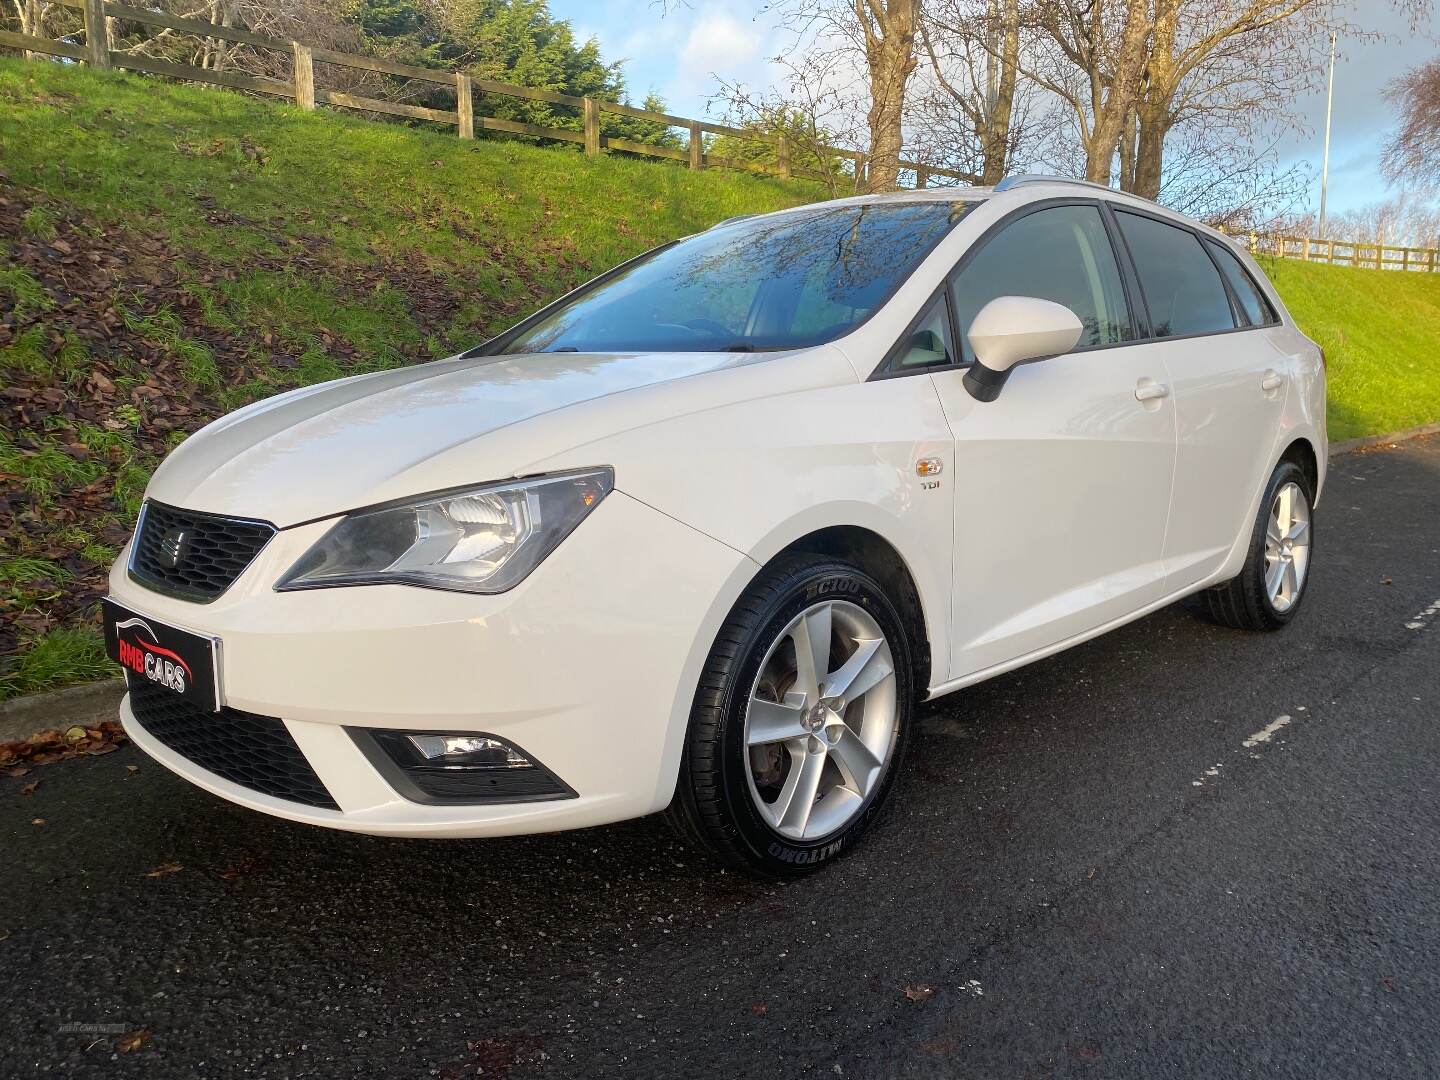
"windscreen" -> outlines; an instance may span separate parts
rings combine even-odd
[[[977,202],[920,200],[822,207],[729,223],[664,248],[555,309],[505,345],[503,352],[751,351],[799,348],[824,343],[847,333],[873,314],[938,242]]]

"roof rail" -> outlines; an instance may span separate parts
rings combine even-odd
[[[1017,174],[1007,176],[997,183],[993,190],[999,193],[1025,184],[1044,183],[1052,183],[1087,186],[1113,192],[1117,190],[1104,184],[1075,178],[1049,174]]]

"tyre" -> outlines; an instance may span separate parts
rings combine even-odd
[[[671,820],[681,832],[732,865],[765,877],[789,877],[813,871],[853,847],[875,816],[894,782],[907,744],[914,697],[911,647],[902,617],[879,583],[856,567],[821,555],[785,557],[763,571],[734,607],[718,635],[701,676],[689,724]]]
[[[1306,595],[1313,540],[1313,492],[1307,476],[1296,464],[1281,461],[1267,484],[1252,531],[1246,561],[1239,576],[1206,592],[1210,614],[1217,622],[1234,628],[1261,631],[1281,629],[1295,616]]]

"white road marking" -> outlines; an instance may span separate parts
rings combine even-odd
[[[1263,743],[1268,743],[1274,736],[1278,732],[1293,721],[1290,715],[1286,714],[1280,716],[1266,726],[1243,741],[1242,745],[1247,749]]]
[[[1440,599],[1437,599],[1424,609],[1413,616],[1405,625],[1406,629],[1415,630],[1424,629],[1432,618],[1440,611]]]

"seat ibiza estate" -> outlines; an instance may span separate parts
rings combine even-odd
[[[456,358],[308,387],[247,406],[187,439],[154,473],[135,535],[114,568],[104,612],[108,646],[129,680],[121,717],[133,741],[162,764],[218,796],[292,821],[396,837],[487,837],[591,826],[666,810],[684,833],[735,865],[775,877],[811,871],[854,846],[896,782],[917,704],[1053,653],[1197,592],[1221,623],[1258,631],[1284,627],[1306,596],[1313,509],[1326,472],[1324,357],[1297,328],[1257,264],[1222,235],[1140,199],[1075,181],[1018,176],[989,189],[930,190],[838,200],[725,222],[623,264]]]

